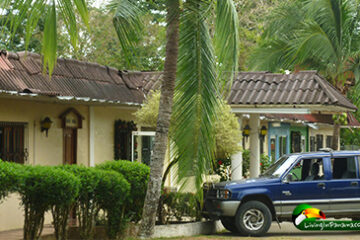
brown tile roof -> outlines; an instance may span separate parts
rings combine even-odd
[[[228,101],[230,104],[239,105],[331,105],[343,107],[354,110],[358,109],[353,104],[315,71],[300,71],[300,72],[289,74],[278,74],[263,72],[242,72],[238,73],[233,83]]]
[[[234,105],[322,105],[330,105],[344,107],[353,110],[357,109],[353,104],[315,71],[300,71],[300,72],[289,74],[279,74],[263,72],[240,72],[236,74],[228,99],[228,103]],[[133,80],[137,87],[142,88],[146,95],[150,89],[159,89],[161,84],[162,77],[161,73],[146,73],[144,77],[141,73],[134,73]]]
[[[26,57],[24,52],[14,53],[2,51],[0,54],[0,91],[23,93],[51,96],[66,96],[78,98],[86,98],[93,101],[107,102],[125,104],[141,104],[144,99],[144,94],[132,82],[122,78],[117,69],[112,68],[93,63],[82,62],[77,60],[63,59],[59,58],[51,79],[42,73],[42,65],[40,55],[32,53],[27,53]]]

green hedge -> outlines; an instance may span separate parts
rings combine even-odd
[[[130,185],[122,175],[114,171],[97,170],[102,174],[101,179],[97,187],[96,192],[97,200],[100,207],[106,213],[107,227],[107,234],[110,239],[117,239],[120,231],[121,231],[124,225],[124,214],[125,206],[124,204],[129,195],[130,189]]]
[[[0,200],[12,192],[19,192],[25,213],[24,234],[24,239],[38,239],[41,233],[44,221],[44,212],[51,210],[54,221],[55,234],[57,239],[66,239],[69,213],[72,207],[76,207],[80,230],[81,239],[91,239],[93,235],[94,225],[98,213],[102,209],[106,215],[107,225],[107,232],[110,239],[114,239],[118,237],[123,225],[125,217],[136,221],[140,219],[144,201],[150,169],[146,165],[124,161],[109,162],[102,164],[95,168],[73,165],[65,165],[53,167],[49,166],[27,166],[0,161]]]
[[[95,220],[100,208],[96,193],[99,184],[103,176],[102,172],[95,169],[77,165],[66,165],[58,167],[71,173],[80,179],[80,186],[79,193],[77,198],[76,211],[79,222],[80,235],[82,239],[92,239],[94,232],[94,224]]]
[[[40,237],[44,220],[44,213],[49,210],[58,207],[65,207],[69,208],[76,196],[79,188],[79,180],[71,174],[65,171],[53,167],[43,166],[30,166],[24,167],[24,171],[21,171],[21,182],[18,191],[21,196],[22,205],[24,206],[25,215],[24,232],[24,239],[37,239]]]
[[[144,202],[150,172],[150,168],[144,164],[136,162],[132,162],[125,160],[119,160],[117,161],[109,161],[96,166],[97,168],[105,170],[113,170],[119,173],[121,173],[130,184],[131,188],[130,192],[130,196],[126,202],[126,210],[125,214],[133,221],[140,221]]]
[[[7,162],[0,160],[0,203],[9,193],[17,191],[21,178],[21,175],[19,171],[22,171],[23,167],[23,165]]]

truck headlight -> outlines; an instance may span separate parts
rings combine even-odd
[[[225,189],[218,189],[217,191],[217,195],[216,195],[218,199],[229,199],[231,195],[231,192],[229,190]]]

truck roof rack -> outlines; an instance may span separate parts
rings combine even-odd
[[[318,150],[321,151],[328,152],[332,152],[335,151],[331,148],[322,148]]]

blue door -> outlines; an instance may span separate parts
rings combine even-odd
[[[286,123],[282,123],[270,122],[269,123],[268,130],[269,128],[268,137],[268,153],[271,160],[272,161],[274,161],[281,157],[282,155],[291,153],[290,152],[290,124]]]

